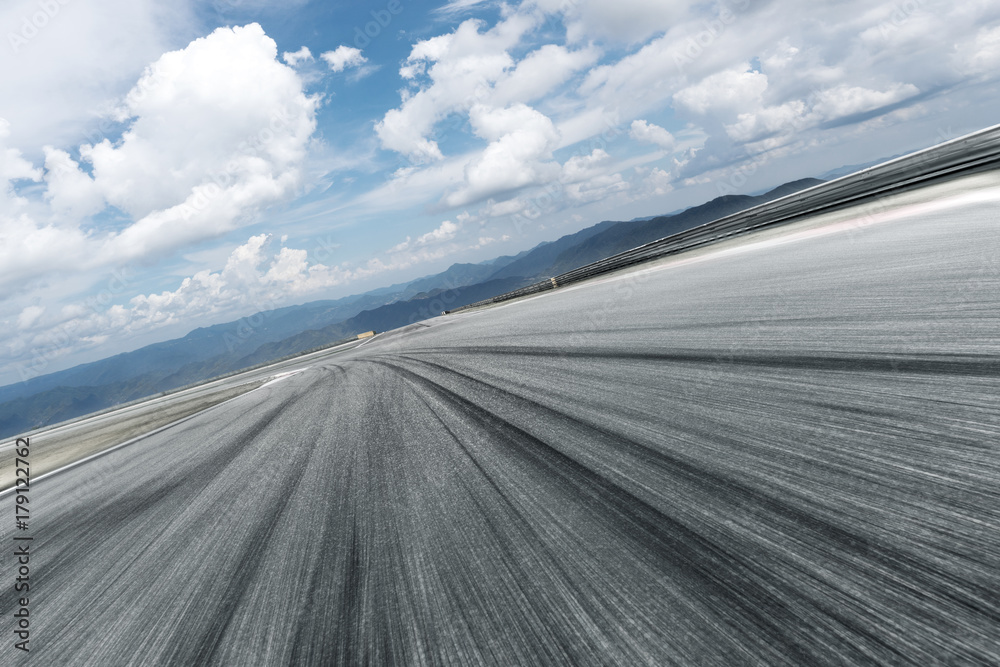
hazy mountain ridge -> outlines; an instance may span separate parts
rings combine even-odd
[[[349,320],[317,330],[308,330],[279,342],[266,344],[241,361],[251,365],[290,354],[294,354],[352,335],[366,331],[386,331],[439,315],[442,311],[502,294],[525,285],[529,282],[519,277],[494,280],[452,289],[440,289],[428,294],[419,296],[407,301],[388,304],[375,309],[364,311]]]
[[[510,263],[491,275],[492,280],[518,276],[528,278],[532,278],[542,276],[552,264],[561,252],[592,237],[617,224],[615,221],[604,221],[574,233],[561,237],[555,241],[540,244],[526,253],[516,261]]]
[[[578,244],[566,249],[557,256],[549,269],[552,275],[563,273],[618,253],[701,225],[723,217],[821,183],[819,179],[801,179],[775,188],[760,196],[726,195],[673,215],[661,216],[644,221],[638,220],[616,223]]]
[[[673,214],[623,222],[605,221],[512,256],[504,256],[476,264],[454,264],[441,273],[335,300],[321,300],[262,312],[234,321],[195,329],[186,336],[0,388],[0,438],[158,393],[168,391],[247,367],[325,345],[367,330],[384,331],[439,315],[441,311],[488,298],[678,232],[823,182],[817,179],[804,179],[779,186],[760,196],[727,195]]]
[[[395,291],[385,293],[384,288],[371,292],[330,300],[321,300],[259,312],[241,319],[195,329],[182,337],[149,345],[138,349],[9,385],[0,387],[0,403],[37,394],[58,387],[96,386],[115,383],[146,374],[168,377],[185,364],[206,360],[224,354],[234,355],[238,358],[252,353],[263,343],[276,342],[305,330],[317,329],[352,318],[359,313],[391,303],[412,298],[421,292],[442,288],[459,287],[488,278],[496,269],[519,256],[503,256],[482,265],[456,264],[443,272],[398,285]],[[477,267],[479,279],[463,278],[468,272],[464,267]]]
[[[257,338],[257,347],[248,354],[225,351],[217,355],[190,360],[171,369],[160,369],[136,373],[131,377],[79,386],[59,386],[0,403],[0,437],[5,437],[69,419],[140,398],[172,390],[238,370],[325,345],[370,330],[384,331],[438,315],[444,310],[498,295],[524,285],[526,281],[520,278],[507,278],[450,289],[438,288],[405,301],[398,301],[360,312],[352,318],[316,329],[302,331],[278,341],[263,342]],[[93,377],[107,377],[102,362],[114,365],[122,363],[121,357],[134,358],[146,348],[90,364],[99,368]],[[195,338],[203,337],[206,329],[194,330]],[[178,344],[190,338],[191,334],[184,338],[166,342]]]

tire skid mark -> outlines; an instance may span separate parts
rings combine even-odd
[[[597,424],[585,423],[586,427],[647,464],[656,465],[658,470],[668,475],[683,478],[688,484],[706,487],[717,497],[730,497],[733,504],[760,508],[787,524],[787,529],[806,534],[795,538],[800,544],[825,545],[826,556],[839,568],[857,568],[859,562],[868,568],[867,577],[876,576],[889,599],[874,609],[881,617],[892,616],[892,605],[907,605],[906,615],[915,618],[925,617],[928,591],[934,591],[931,602],[944,603],[957,611],[964,609],[963,621],[968,622],[978,617],[980,632],[986,632],[1000,622],[996,594],[950,573],[936,569],[924,559],[851,532],[729,477],[721,476],[664,453],[627,440]],[[833,607],[821,600],[805,599],[777,574],[752,568],[752,561],[747,561],[744,576],[758,579],[763,590],[781,591],[781,598],[799,605],[815,606],[818,614],[835,620],[856,637],[863,637],[885,659],[922,661],[936,658],[913,646],[902,648],[910,656],[898,653],[899,646],[891,646],[864,625],[834,612]],[[513,411],[525,414],[540,410],[544,412],[546,421],[580,422],[575,419],[508,393],[449,368],[421,360],[420,364],[457,376],[472,385],[461,392],[466,396],[489,393],[509,401],[523,403]],[[473,410],[480,409],[462,397],[424,377],[410,371],[414,377],[448,394],[449,398]],[[938,635],[943,631],[934,625],[950,619],[928,618],[926,629],[929,634]],[[400,363],[417,361],[403,357],[392,361],[398,368]],[[954,621],[945,625],[957,630],[962,624]],[[536,446],[550,448],[549,444],[536,440]],[[493,418],[503,421],[503,417],[487,412]],[[970,659],[977,659],[977,655],[965,655]],[[609,484],[613,483],[590,471]]]
[[[896,354],[848,355],[829,352],[810,354],[785,354],[763,351],[752,354],[725,351],[673,350],[658,352],[635,352],[596,347],[592,348],[579,347],[568,349],[532,346],[502,346],[490,347],[468,346],[451,348],[415,349],[407,350],[407,354],[416,355],[430,353],[443,355],[553,357],[616,360],[661,363],[715,364],[722,365],[797,370],[948,375],[995,378],[1000,374],[1000,360],[996,355],[958,354]]]
[[[186,472],[177,478],[157,478],[156,483],[132,489],[128,493],[127,503],[120,495],[97,495],[98,507],[88,509],[88,513],[105,517],[96,527],[99,533],[88,531],[88,539],[65,543],[52,557],[54,564],[66,560],[88,559],[95,555],[101,555],[103,560],[107,559],[108,543],[114,541],[110,534],[119,530],[122,522],[127,522],[132,525],[159,525],[159,521],[152,520],[145,513],[160,510],[156,506],[174,494],[180,493],[186,496],[194,495],[211,483],[214,477],[214,472],[225,468],[240,454],[244,445],[243,438],[260,432],[262,428],[259,422],[241,425],[236,414],[226,427],[244,428],[244,433],[203,461],[191,461]],[[54,525],[75,526],[76,522],[67,514],[57,514],[46,519]],[[13,608],[15,596],[4,590],[0,595],[0,609]],[[265,418],[268,422],[278,416],[287,404],[283,403],[270,409]],[[151,544],[167,527],[161,526],[160,530],[149,535]],[[118,571],[118,578],[126,574],[131,564]],[[131,452],[122,451],[121,457],[130,456]]]
[[[748,645],[755,645],[773,660],[796,664],[817,659],[807,650],[812,643],[799,628],[794,611],[754,576],[752,563],[739,555],[729,552],[630,493],[546,443],[466,399],[415,373],[398,368],[432,391],[439,392],[483,428],[503,437],[501,442],[557,483],[604,510],[602,517],[633,550],[652,551],[652,556],[672,569],[679,582],[684,583],[692,594],[725,600],[725,604],[715,608],[741,636],[740,641]],[[740,610],[740,614],[730,614],[728,609]],[[767,637],[767,646],[762,645],[762,637]]]
[[[245,541],[220,605],[218,605],[210,623],[191,644],[188,655],[194,655],[195,664],[210,664],[216,662],[214,658],[220,647],[220,639],[225,633],[251,582],[256,578],[264,557],[264,546],[271,542],[271,537],[281,522],[291,498],[306,471],[313,451],[312,447],[298,449],[298,454],[289,465],[292,474],[286,474],[277,494],[277,501],[273,503],[268,520],[260,520]],[[275,419],[271,414],[256,432],[255,436],[263,431]]]
[[[614,638],[607,633],[608,628],[602,627],[599,601],[604,596],[587,581],[579,578],[575,581],[560,556],[539,532],[538,527],[531,523],[514,501],[482,464],[458,432],[451,428],[443,415],[429,402],[424,399],[424,405],[437,419],[442,429],[461,451],[464,456],[475,468],[480,479],[485,480],[501,503],[508,530],[512,528],[524,534],[524,542],[542,550],[544,557],[552,566],[566,585],[579,587],[578,594],[571,601],[577,611],[576,619],[578,623],[585,617],[590,633],[580,632],[575,643],[563,642],[561,660],[570,660],[575,664],[584,664],[593,651],[601,650],[618,653],[617,660],[624,664],[657,664],[647,652],[627,649],[632,648],[621,642],[621,637]],[[467,492],[468,496],[486,522],[497,543],[505,543],[504,533],[490,516],[490,510],[476,494],[473,481],[461,476],[456,479]],[[410,378],[403,378],[420,394],[426,393],[426,387]],[[515,580],[519,582],[530,578],[522,568]],[[594,636],[598,632],[604,635],[599,639]],[[619,639],[618,643],[612,643],[610,639]]]

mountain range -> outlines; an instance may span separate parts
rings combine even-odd
[[[0,388],[0,437],[6,437],[117,405],[330,344],[368,330],[385,331],[438,315],[442,311],[495,296],[586,264],[823,182],[817,179],[804,179],[785,184],[758,196],[727,195],[672,214],[622,221],[605,221],[512,256],[504,256],[476,264],[454,264],[445,271],[400,284],[334,300],[323,300],[261,312],[240,320],[199,328],[181,337]]]

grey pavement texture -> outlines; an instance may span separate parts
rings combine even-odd
[[[1000,204],[992,200],[804,238],[675,261],[487,310],[439,318],[378,337],[103,457],[43,480],[32,489],[32,652],[27,656],[0,645],[0,663],[52,665],[540,665],[997,665],[1000,656]],[[0,587],[0,609],[8,622],[16,606],[12,588]],[[0,538],[10,545],[12,526],[4,525]]]

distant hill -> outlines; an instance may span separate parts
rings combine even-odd
[[[407,284],[406,288],[400,293],[402,298],[408,299],[420,294],[439,289],[454,289],[483,282],[491,278],[498,271],[516,261],[515,257],[503,256],[487,263],[471,264],[472,263],[454,264],[442,273],[415,280]]]
[[[884,163],[902,156],[905,154],[894,155],[894,156],[858,164],[843,166],[829,171],[821,175],[819,178],[825,181],[834,179],[854,173],[875,165]]]
[[[490,279],[500,279],[512,277],[518,277],[532,278],[541,276],[550,268],[557,257],[564,251],[618,224],[613,221],[605,221],[575,233],[561,237],[555,241],[538,245],[518,259],[509,263],[501,269],[491,275]]]
[[[171,374],[184,364],[202,361],[221,354],[245,355],[250,353],[263,342],[276,341],[308,328],[318,328],[334,322],[347,319],[366,309],[382,305],[397,298],[391,295],[379,297],[356,295],[332,301],[320,301],[263,312],[244,319],[253,322],[252,336],[246,334],[250,331],[239,320],[193,330],[184,337],[150,345],[136,350],[6,386],[0,388],[0,402],[28,396],[59,387],[93,386],[117,382],[148,373],[160,373],[164,376]]]
[[[160,363],[165,357],[160,354],[163,344],[147,347],[156,348],[150,353],[147,348],[86,365],[97,369],[93,376],[96,380],[87,386],[58,386],[0,403],[0,437],[6,437],[46,425],[70,419],[112,406],[202,381],[258,364],[326,345],[368,330],[386,331],[438,315],[444,310],[488,298],[523,286],[526,282],[520,278],[507,278],[447,290],[438,288],[405,301],[399,301],[363,311],[348,319],[316,329],[300,331],[279,341],[261,342],[251,351],[240,354],[226,350],[210,356],[191,353],[187,361],[166,369],[148,363],[142,369],[123,367],[134,372],[128,378],[121,365],[129,359],[142,359],[143,350]],[[206,329],[199,329],[181,339],[169,342],[178,350],[205,338]],[[185,355],[177,354],[171,358],[183,359]],[[109,366],[120,373],[106,372]],[[70,374],[71,378],[78,379],[77,374]]]
[[[398,301],[404,301],[433,290],[464,286],[484,281],[499,268],[517,259],[518,255],[500,257],[481,264],[456,264],[441,273],[423,277],[410,282],[334,300],[320,300],[256,313],[243,319],[195,329],[183,337],[149,345],[136,350],[9,385],[0,387],[0,403],[61,387],[97,386],[121,382],[141,375],[166,378],[186,364],[199,363],[215,357],[228,356],[235,360],[251,354],[263,343],[280,341],[305,330],[313,330],[346,320],[364,311]]]
[[[477,264],[455,264],[442,272],[362,294],[265,311],[239,320],[196,329],[183,337],[0,388],[0,438],[183,386],[331,343],[367,330],[385,331],[435,316],[446,310],[494,296],[770,200],[823,182],[816,179],[804,179],[781,186],[759,196],[729,195],[673,214],[625,221],[606,221],[512,256],[505,256]]]
[[[492,280],[451,290],[436,290],[404,302],[398,302],[360,313],[351,319],[316,330],[305,331],[282,341],[261,346],[251,355],[240,360],[240,364],[248,366],[284,356],[297,353],[365,331],[387,331],[439,315],[444,310],[454,308],[502,294],[528,284],[525,279],[517,277]]]
[[[662,216],[643,221],[632,221],[615,223],[581,242],[564,250],[555,257],[546,274],[550,276],[565,272],[604,258],[697,226],[821,183],[818,179],[807,178],[780,186],[760,196],[728,195],[717,198],[699,206],[692,207],[674,215]]]

